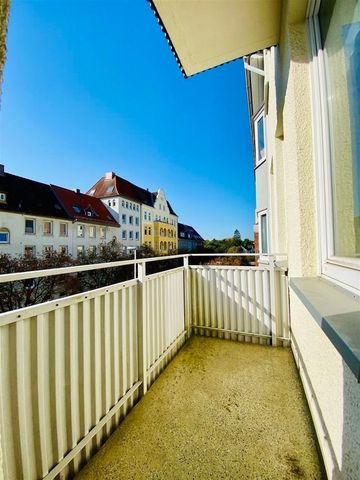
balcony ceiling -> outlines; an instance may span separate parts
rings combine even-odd
[[[176,57],[184,74],[190,76],[278,43],[279,37],[281,9],[282,0],[213,0],[209,1],[197,0],[151,0],[154,9],[161,22]]]

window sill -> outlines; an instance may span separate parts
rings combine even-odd
[[[311,278],[294,278],[290,279],[290,287],[303,303],[340,354],[360,383],[360,298],[356,295],[351,293],[327,280],[317,277]]]

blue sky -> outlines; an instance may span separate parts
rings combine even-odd
[[[182,222],[193,225],[205,238],[221,238],[232,235],[235,228],[239,229],[243,237],[252,237],[254,202],[253,167],[243,66],[240,60],[187,79],[183,78],[161,30],[146,0],[13,0],[8,37],[8,56],[5,68],[0,120],[0,162],[5,164],[5,171],[47,183],[52,183],[85,191],[109,170],[141,186],[155,191],[161,185]]]

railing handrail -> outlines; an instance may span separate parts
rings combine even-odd
[[[182,258],[197,257],[263,257],[271,259],[280,256],[286,256],[286,254],[278,254],[242,253],[191,253],[187,254],[182,254],[154,257],[126,260],[121,260],[113,262],[108,262],[80,265],[65,267],[61,267],[38,270],[0,274],[0,284],[4,283],[24,280],[43,277],[47,277],[89,271],[119,267],[123,266],[144,264],[157,261],[162,261]]]

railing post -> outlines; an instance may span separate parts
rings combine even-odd
[[[146,394],[147,390],[147,335],[146,302],[146,262],[142,262],[138,264],[138,291],[137,304],[138,334],[138,353],[139,375],[139,379],[142,383],[140,390],[142,396]]]
[[[184,255],[183,259],[184,271],[184,313],[185,323],[184,327],[187,332],[186,334],[186,338],[189,339],[191,335],[191,307],[190,303],[191,293],[191,272],[189,266],[189,255]]]
[[[271,313],[271,326],[272,342],[272,346],[277,346],[277,338],[278,334],[277,330],[279,310],[278,305],[277,292],[276,277],[275,264],[275,260],[274,256],[269,256],[270,278],[270,291]]]

